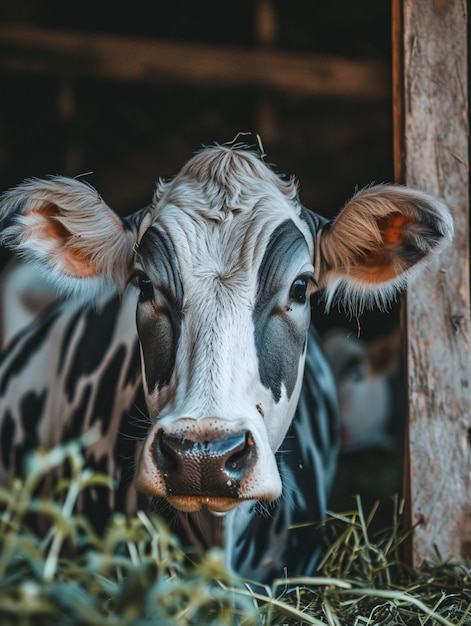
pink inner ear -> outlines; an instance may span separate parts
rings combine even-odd
[[[59,208],[54,203],[49,203],[42,206],[38,209],[25,212],[25,216],[30,219],[35,230],[35,238],[50,242],[54,242],[55,249],[60,249],[61,263],[64,272],[68,275],[81,278],[91,276],[98,275],[97,271],[93,266],[91,262],[91,255],[82,250],[78,250],[69,244],[73,237],[73,233],[62,224],[57,218],[60,214]]]
[[[65,272],[70,275],[78,278],[82,278],[92,276],[97,276],[99,273],[93,266],[91,262],[91,255],[87,255],[82,251],[79,252],[73,248],[65,248],[62,254],[63,258],[62,265]]]
[[[403,214],[395,212],[382,219],[378,224],[384,245],[390,248],[400,245],[405,240],[406,232],[412,224],[416,224],[417,221]]]
[[[26,211],[25,216],[34,220],[35,227],[38,228],[37,235],[44,239],[55,239],[64,242],[72,237],[72,233],[56,219],[60,212],[57,206],[52,203],[43,205],[40,209]]]
[[[412,225],[418,223],[414,219],[401,213],[395,212],[380,220],[378,224],[382,240],[382,245],[378,248],[367,250],[360,260],[360,267],[363,274],[363,279],[371,283],[386,282],[395,278],[398,274],[397,267],[394,261],[400,258],[397,249],[403,244],[409,230]]]

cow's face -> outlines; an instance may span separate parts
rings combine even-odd
[[[281,494],[281,483],[274,456],[285,435],[296,406],[301,385],[310,312],[309,300],[315,284],[313,261],[313,236],[301,216],[293,184],[282,185],[267,168],[259,166],[256,176],[247,170],[250,161],[226,152],[226,162],[217,162],[228,188],[237,187],[220,198],[220,183],[212,173],[213,163],[203,158],[164,189],[152,213],[157,217],[142,235],[137,251],[136,279],[140,289],[136,323],[141,345],[144,384],[150,416],[154,422],[144,447],[137,474],[139,488],[169,498],[172,504],[187,511],[204,507],[225,512],[243,499],[275,499]]]
[[[152,425],[137,466],[136,483],[141,490],[168,499],[173,506],[187,512],[205,508],[215,512],[226,512],[245,499],[274,499],[280,495],[281,483],[274,456],[288,429],[300,390],[309,317],[309,297],[316,284],[325,289],[328,303],[337,293],[351,310],[371,301],[383,304],[403,285],[408,274],[442,248],[452,237],[452,223],[447,207],[426,194],[401,187],[370,187],[355,196],[331,224],[300,207],[294,182],[282,180],[249,152],[217,147],[202,151],[187,164],[173,181],[160,185],[151,206],[123,221],[115,216],[93,189],[75,180],[60,178],[26,183],[6,194],[0,204],[0,218],[5,224],[3,241],[35,262],[60,289],[94,300],[107,283],[122,286],[132,277],[140,292],[137,307],[137,327],[141,345],[144,386]]]

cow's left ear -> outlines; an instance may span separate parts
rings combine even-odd
[[[408,277],[438,253],[451,241],[453,234],[453,222],[448,208],[440,201],[426,193],[399,186],[378,185],[364,189],[356,194],[344,207],[335,219],[324,225],[318,235],[315,265],[318,284],[326,290],[327,307],[335,300],[340,299],[349,311],[355,313],[361,312],[364,306],[378,305],[383,308],[405,284]]]
[[[83,299],[93,299],[102,294],[104,289],[110,286],[123,288],[130,274],[134,260],[134,247],[137,240],[138,219],[123,220],[109,208],[94,188],[78,180],[59,176],[46,179],[31,179],[5,193],[0,202],[0,242],[25,259],[32,262],[42,275],[63,295],[77,295]]]

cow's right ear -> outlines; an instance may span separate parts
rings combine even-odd
[[[451,241],[453,234],[453,222],[448,208],[436,198],[424,192],[397,185],[378,185],[361,190],[347,203],[335,219],[321,228],[317,240],[316,277],[319,285],[325,289],[327,306],[331,305],[334,300],[340,300],[351,313],[360,313],[364,306],[378,305],[384,308],[396,295],[398,290],[404,287],[409,276],[414,273],[440,252]]]
[[[6,192],[0,200],[0,242],[26,260],[31,261],[43,276],[63,295],[77,295],[83,299],[94,299],[111,286],[123,288],[131,273],[134,262],[134,250],[138,235],[139,219],[124,221],[111,210],[93,187],[79,180],[59,176],[46,179],[31,179]]]

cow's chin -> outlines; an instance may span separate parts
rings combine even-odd
[[[180,511],[190,513],[206,510],[215,515],[223,515],[236,507],[243,501],[232,498],[216,497],[194,496],[174,496],[166,498],[171,506]]]

